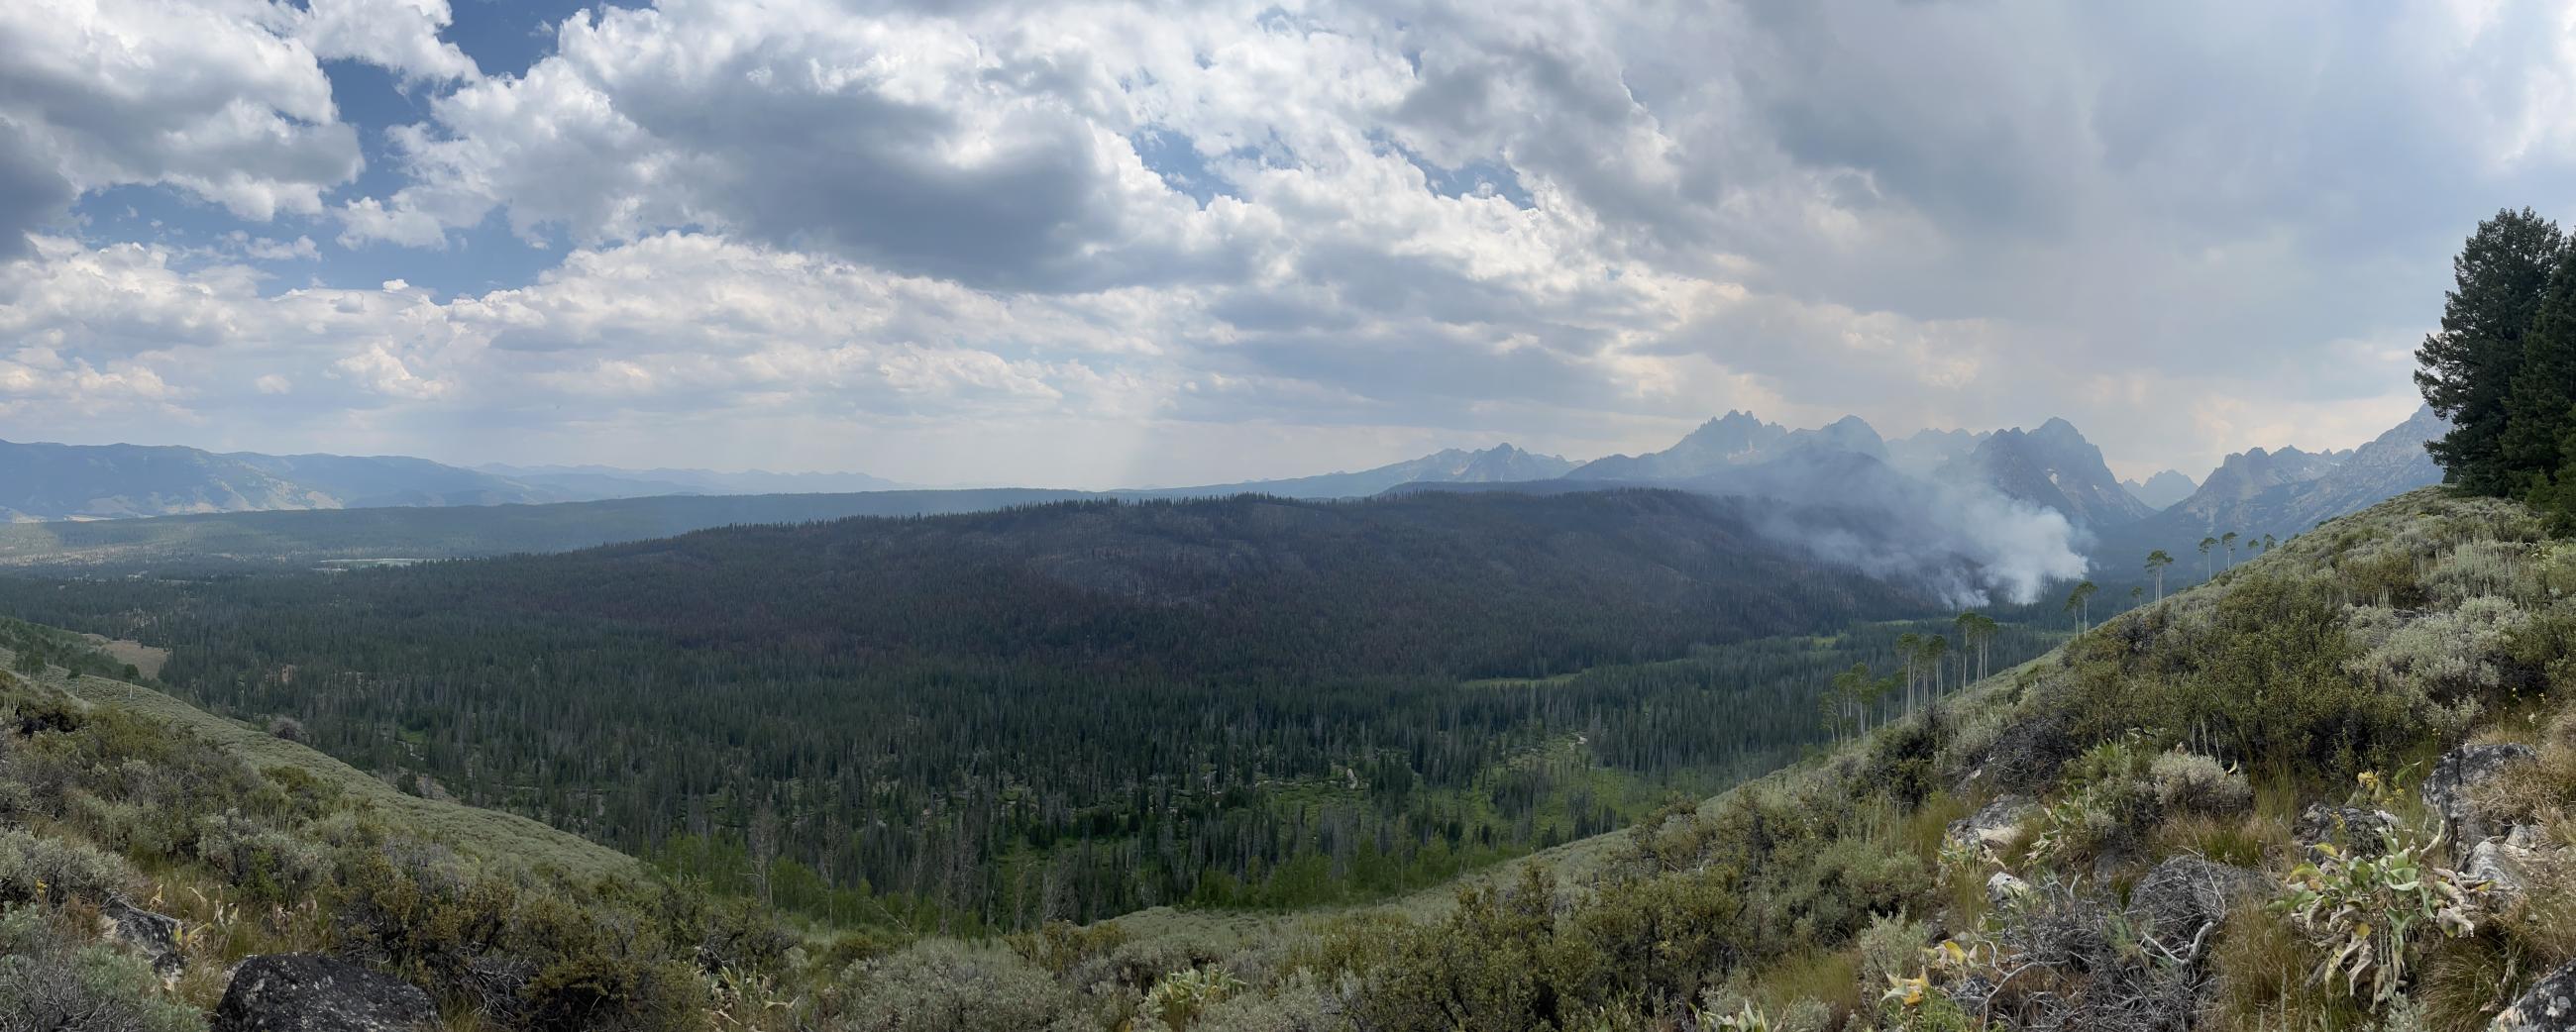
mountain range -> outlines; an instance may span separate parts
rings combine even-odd
[[[436,505],[471,505],[565,500],[555,493],[497,476],[407,457],[277,456],[248,453],[219,454],[188,447],[122,445],[85,446],[0,442],[0,519],[11,521],[109,518],[237,511]]]
[[[1505,443],[1481,450],[1448,449],[1419,458],[1354,472],[1339,472],[1295,478],[1170,488],[1153,488],[1114,492],[1119,495],[1153,497],[1204,497],[1251,493],[1304,500],[1372,496],[1402,485],[1421,483],[1493,483],[1538,481],[1558,478],[1575,469],[1578,464],[1557,456],[1533,453]]]
[[[247,452],[217,453],[183,446],[75,445],[0,441],[0,522],[83,520],[237,512],[564,503],[658,496],[841,493],[898,489],[905,485],[863,474],[735,472],[682,469],[627,470],[598,466],[487,466],[471,469],[406,456],[274,455]]]
[[[2148,552],[2160,548],[2197,573],[2202,565],[2193,560],[2202,539],[2235,532],[2245,539],[2288,538],[2336,516],[2345,515],[2410,490],[2443,482],[2442,471],[2425,450],[2424,443],[2448,433],[2448,424],[2426,407],[2371,441],[2353,449],[2315,453],[2288,448],[2267,451],[2260,448],[2228,456],[2191,496],[2148,518],[2105,535],[2094,551],[2106,567],[2125,570]]]
[[[2109,526],[2143,519],[2153,511],[2122,488],[2098,451],[2072,424],[2061,418],[2051,418],[2035,430],[2005,429],[1989,435],[1967,454],[1944,463],[1932,476],[1941,482],[1987,484],[2005,496],[2059,512],[2080,527]]]
[[[1045,492],[1046,498],[1159,499],[1254,494],[1303,499],[1353,498],[1414,489],[1583,490],[1617,486],[1664,487],[1838,509],[1857,522],[1809,544],[1853,556],[1859,565],[1923,573],[1928,564],[2012,565],[2020,553],[2088,552],[2103,569],[2124,569],[2148,549],[2196,549],[2199,539],[2233,530],[2249,537],[2284,536],[2441,478],[2422,445],[2447,429],[2428,409],[2357,449],[2321,452],[2258,448],[2230,456],[2200,484],[2170,469],[2138,484],[2115,477],[2098,449],[2065,419],[1987,432],[1928,430],[1890,441],[1856,415],[1814,428],[1789,428],[1737,410],[1708,421],[1661,451],[1577,462],[1504,444],[1479,450],[1452,449],[1371,469],[1276,480],[1102,492]],[[0,443],[0,520],[23,522],[287,510],[444,508],[700,495],[767,496],[737,505],[625,522],[671,532],[716,523],[858,515],[970,511],[1021,500],[1028,492],[912,490],[865,474],[780,473],[580,466],[487,466],[471,469],[400,456],[270,455],[156,446]],[[565,530],[549,519],[546,534],[594,544],[629,538],[621,529]],[[2063,574],[2053,558],[2014,579],[2026,583]],[[2067,530],[2050,531],[2023,518],[2041,510],[2061,515]],[[50,557],[71,544],[51,542],[14,550]],[[194,524],[184,537],[231,531]],[[430,541],[454,536],[442,522]]]

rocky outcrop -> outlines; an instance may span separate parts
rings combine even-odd
[[[2537,760],[2538,753],[2529,746],[2512,743],[2464,746],[2440,757],[2419,790],[2425,805],[2443,818],[2455,857],[2465,858],[2479,843],[2508,831],[2508,825],[2478,802],[2478,790],[2517,765]]]
[[[1970,847],[2000,848],[2018,834],[2022,823],[2035,808],[2027,798],[2016,795],[2006,795],[1997,798],[1971,816],[1954,821],[1947,827],[1947,837],[1951,842]]]
[[[437,1017],[432,1001],[421,989],[406,982],[335,958],[311,954],[251,956],[239,965],[211,1023],[212,1032],[406,1032],[429,1029]]]
[[[2576,963],[2570,963],[2547,974],[2497,1016],[2490,1026],[2490,1032],[2576,1032]]]
[[[2139,880],[2130,893],[2130,910],[2148,918],[2148,935],[2167,952],[2186,959],[2197,957],[2211,930],[2236,906],[2262,897],[2268,888],[2264,876],[2254,871],[2187,855],[2168,859]]]
[[[2292,827],[2292,838],[2312,860],[2324,859],[2319,845],[2330,844],[2346,856],[2376,856],[2385,851],[2385,836],[2397,827],[2397,817],[2385,810],[2346,806],[2338,807],[2311,803]]]
[[[164,980],[178,976],[184,963],[179,944],[179,923],[176,919],[136,907],[119,898],[110,897],[100,909],[101,932],[104,937],[127,945],[145,957]]]
[[[2556,874],[2555,864],[2563,863],[2559,850],[2547,841],[2541,827],[2530,825],[2516,825],[2505,836],[2481,841],[2471,847],[2461,869],[2462,877],[2486,885],[2484,905],[2492,911],[2511,911],[2528,895],[2535,881]]]

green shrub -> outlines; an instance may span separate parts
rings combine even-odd
[[[2148,775],[2157,804],[2166,815],[2184,814],[2217,817],[2242,815],[2252,807],[2253,791],[2244,773],[2224,766],[2213,757],[2173,750],[2159,755],[2149,765]]]
[[[75,841],[35,835],[21,829],[0,829],[0,901],[19,903],[37,900],[57,904],[74,899],[97,904],[110,896],[132,895],[144,884],[140,875],[124,858]]]
[[[200,818],[197,827],[195,853],[254,901],[276,904],[294,904],[310,898],[329,871],[328,853],[318,844],[301,837],[272,829],[242,816],[237,810]]]
[[[36,908],[18,907],[0,915],[0,1026],[15,1029],[90,1029],[141,1032],[202,1032],[206,1024],[203,1015],[164,994],[148,963],[104,944],[80,944],[56,931]]]
[[[1877,917],[1858,937],[1858,987],[1863,999],[1876,998],[1901,981],[1916,976],[1923,968],[1923,951],[1927,943],[1927,932],[1922,924],[1906,920],[1902,915]]]
[[[1243,981],[1221,966],[1210,965],[1182,969],[1168,973],[1156,982],[1145,995],[1139,1012],[1168,1027],[1176,1029],[1189,1027],[1205,1012],[1223,1002],[1242,994],[1247,988]]]
[[[845,976],[840,1003],[824,1027],[842,1032],[1021,1032],[1044,1027],[1073,1000],[1040,969],[1006,950],[972,948],[952,942],[924,942],[875,961],[861,963]]]
[[[2424,940],[2435,935],[2466,936],[2474,931],[2475,885],[2426,858],[2434,843],[2389,835],[2384,853],[2377,856],[2330,855],[2319,863],[2301,865],[2288,876],[2285,896],[2278,904],[2304,934],[2320,959],[2310,980],[2381,1007],[2395,999]]]
[[[1270,994],[1243,994],[1218,1002],[1201,1013],[1192,1027],[1195,1032],[1326,1032],[1344,1027],[1338,1019],[1339,1000],[1309,976],[1294,977]]]

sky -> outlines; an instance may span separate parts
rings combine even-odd
[[[2048,0],[1642,0],[1193,4],[1070,0],[690,0],[612,5],[506,0],[14,0],[0,7],[0,439],[403,454],[449,461],[859,471],[911,482],[1107,487],[1302,475],[1502,442],[1578,458],[1655,449],[1732,408],[1800,426],[1856,412],[1887,433],[2074,421],[2128,477],[2174,466],[2198,478],[2232,450],[2357,445],[2414,410],[2411,350],[2438,317],[2453,252],[2479,219],[2509,205],[2576,217],[2576,13],[2557,5],[2498,2],[2065,4]]]

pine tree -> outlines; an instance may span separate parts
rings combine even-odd
[[[2528,209],[2501,212],[2480,224],[2454,260],[2455,288],[2447,294],[2440,330],[2427,336],[2416,354],[2423,367],[2416,372],[2416,381],[2430,407],[2453,423],[2450,433],[2427,446],[2452,482],[2470,491],[2495,495],[2520,487],[2503,464],[2502,444],[2514,379],[2524,355],[2524,337],[2533,325],[2565,241],[2559,228]]]
[[[2515,492],[2537,503],[2542,500],[2567,457],[2561,454],[2560,440],[2568,435],[2576,406],[2576,261],[2562,260],[2551,278],[2541,307],[2523,341],[2522,353],[2507,399],[2505,428],[2499,441],[2499,457]]]

